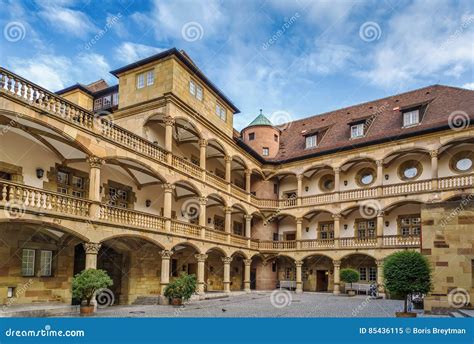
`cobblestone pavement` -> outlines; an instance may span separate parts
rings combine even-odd
[[[309,293],[297,294],[284,291],[277,291],[273,292],[257,292],[241,295],[232,295],[226,298],[190,302],[183,307],[164,306],[160,305],[115,306],[99,309],[94,316],[99,317],[393,317],[396,311],[402,310],[403,304],[401,300],[393,300],[371,299],[363,295],[349,297],[344,295],[338,296],[322,293]]]

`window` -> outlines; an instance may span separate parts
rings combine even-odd
[[[248,136],[248,140],[251,141],[255,139],[255,133],[251,132],[253,133],[249,133]]]
[[[222,216],[215,215],[214,218],[214,228],[215,230],[224,231],[225,229],[225,221],[224,217],[220,217]]]
[[[112,96],[112,104],[113,106],[118,105],[119,94],[118,93],[114,93]]]
[[[465,173],[474,170],[474,163],[473,165],[474,157],[474,153],[471,151],[462,151],[455,154],[454,155],[450,161],[450,166],[453,171],[459,173]]]
[[[103,97],[103,107],[106,108],[111,106],[111,95],[110,95]]]
[[[412,180],[417,178],[421,175],[422,171],[422,166],[420,162],[415,160],[408,160],[410,161],[406,161],[401,164],[398,172],[401,180]]]
[[[190,80],[189,87],[190,94],[191,93],[194,97],[196,94],[196,86],[194,81],[192,80]]]
[[[202,87],[192,80],[190,80],[189,86],[189,90],[192,95],[199,100],[202,101],[203,97],[203,91]]]
[[[369,267],[369,281],[376,281],[377,279],[377,267]]]
[[[333,222],[322,222],[320,223],[319,224],[319,239],[333,239],[334,237],[334,226]]]
[[[367,268],[365,267],[359,267],[359,272],[360,276],[359,280],[362,281],[368,280],[367,279]]]
[[[418,124],[419,122],[419,110],[417,109],[415,110],[414,110],[403,112],[403,126],[406,127]]]
[[[399,226],[399,233],[403,236],[410,236],[412,235],[417,236],[421,234],[421,219],[419,214],[414,214],[416,215],[404,215],[400,216],[398,220]]]
[[[40,256],[40,275],[43,276],[51,276],[52,264],[52,251],[41,251]]]
[[[35,250],[29,249],[23,249],[22,254],[22,276],[34,276],[35,262]]]
[[[145,87],[145,75],[142,73],[137,75],[137,89],[140,89]]]
[[[85,198],[85,177],[77,175],[73,172],[69,171],[58,170],[56,179],[57,183],[57,192],[74,196],[74,197]]]
[[[278,142],[278,135],[276,134],[274,134],[274,141],[277,142]]]
[[[114,186],[109,186],[108,192],[109,198],[109,205],[124,208],[128,208],[128,191],[123,188]]]
[[[152,70],[147,72],[146,73],[146,85],[148,86],[153,85],[154,81],[154,71]]]
[[[233,233],[236,235],[242,236],[243,234],[243,224],[240,222],[234,221],[233,226]]]
[[[278,184],[274,183],[273,186],[273,192],[274,194],[278,194]]]
[[[376,220],[359,219],[357,220],[356,221],[356,234],[359,239],[374,238],[375,238],[376,234]]]
[[[334,188],[334,179],[333,175],[325,175],[320,179],[320,183],[319,185],[321,190],[326,191],[332,191]]]
[[[375,175],[376,175],[374,170],[370,168],[364,168],[359,171],[356,176],[356,181],[358,185],[363,187],[371,185],[375,180]]]
[[[196,98],[201,101],[202,101],[203,97],[203,90],[201,86],[197,85],[196,90]]]
[[[316,147],[317,145],[317,135],[306,136],[306,149]]]
[[[95,99],[94,102],[94,110],[97,110],[102,108],[102,98],[98,98],[100,99]]]
[[[225,121],[226,121],[226,109],[222,106],[220,104],[216,104],[216,113],[218,116],[220,118]]]
[[[264,156],[268,156],[269,154],[269,148],[267,147],[263,147],[262,154]]]
[[[362,123],[354,125],[351,126],[351,138],[356,138],[363,137],[364,135],[364,124]]]

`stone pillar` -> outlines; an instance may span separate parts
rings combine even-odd
[[[205,139],[201,139],[199,140],[200,154],[200,164],[201,170],[202,168],[205,173],[206,167],[206,158],[207,140]]]
[[[97,269],[97,257],[102,244],[101,243],[97,243],[87,242],[88,243],[83,243],[83,247],[85,252],[85,269]]]
[[[431,162],[431,177],[432,181],[431,182],[432,190],[434,190],[438,189],[438,150],[432,150],[431,152],[430,150]]]
[[[164,250],[160,252],[161,256],[161,277],[160,281],[161,289],[161,294],[162,296],[166,287],[169,283],[170,271],[170,259],[172,255],[173,252],[170,250]]]
[[[303,218],[297,218],[296,221],[296,232],[297,248],[300,248],[301,244],[302,236],[302,228]]]
[[[377,169],[377,175],[376,179],[377,193],[378,196],[382,196],[383,194],[383,187],[382,189],[383,183],[383,177],[384,179],[383,170],[383,160],[378,160],[376,161]]]
[[[334,240],[335,248],[339,248],[340,246],[340,237],[341,239],[340,230],[340,223],[341,215],[339,214],[333,214],[332,216],[334,220]]]
[[[295,261],[296,269],[296,293],[301,293],[303,292],[302,287],[302,269],[303,261]]]
[[[232,213],[232,207],[226,207],[224,208],[225,216],[225,232],[228,233],[232,233],[232,217],[231,219]]]
[[[196,254],[195,257],[197,261],[197,293],[202,295],[205,291],[205,279],[204,281],[205,275],[205,262],[208,256],[209,255],[203,254]]]
[[[251,291],[250,286],[251,282],[250,280],[251,270],[251,266],[252,260],[250,259],[245,259],[243,260],[244,266],[244,291],[248,293]]]
[[[300,206],[301,206],[303,193],[303,187],[302,187],[304,175],[302,174],[298,175],[297,176],[297,205]]]
[[[225,156],[224,161],[225,159],[225,180],[229,183],[231,183],[231,169],[232,157],[230,156]]]
[[[335,167],[333,168],[334,174],[334,192],[339,192],[340,190],[340,167]]]
[[[333,263],[334,269],[333,273],[334,281],[334,287],[333,294],[336,295],[340,294],[340,269],[341,261],[337,260],[334,260]]]
[[[247,193],[250,193],[251,191],[251,179],[252,171],[248,169],[246,169],[245,172],[245,189]]]
[[[244,216],[245,220],[245,235],[247,238],[251,238],[251,221],[253,217],[252,215],[246,215]]]
[[[171,164],[172,160],[172,144],[173,132],[173,128],[175,121],[171,116],[166,116],[165,118],[164,116],[165,132],[165,149],[168,153],[167,154],[167,160],[168,164]]]
[[[230,293],[230,263],[231,263],[233,258],[231,257],[222,257],[222,260],[224,264],[224,275],[223,279],[224,287],[224,292],[229,293]]]
[[[99,214],[100,204],[101,200],[100,189],[100,182],[101,184],[100,176],[101,168],[105,161],[99,157],[91,156],[87,159],[90,167],[89,178],[89,198],[92,202],[90,209],[90,216],[93,218],[97,218]]]
[[[377,214],[376,228],[377,244],[378,247],[382,247],[383,245],[383,238],[384,218],[384,213],[383,211],[379,211]]]
[[[385,293],[383,275],[383,265],[384,261],[383,259],[381,260],[376,260],[377,270],[377,284],[378,292],[379,296],[385,297]]]
[[[171,231],[171,224],[172,202],[172,193],[175,187],[174,185],[167,183],[162,186],[164,190],[164,201],[163,216],[165,219],[165,230],[170,231]]]
[[[201,226],[201,238],[204,239],[205,237],[205,228],[207,220],[206,209],[207,202],[207,198],[205,197],[200,197],[199,200],[200,209],[199,210],[199,226]]]

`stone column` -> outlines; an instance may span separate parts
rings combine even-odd
[[[161,277],[160,281],[161,289],[161,294],[162,296],[166,287],[169,283],[170,271],[170,259],[172,255],[173,252],[170,250],[164,250],[160,252],[161,256]]]
[[[207,220],[206,209],[207,201],[207,197],[200,197],[199,200],[200,209],[199,210],[199,226],[201,226],[201,238],[204,239],[205,237],[205,228]]]
[[[97,243],[87,242],[88,243],[83,243],[83,247],[85,252],[85,269],[97,269],[97,257],[102,244],[101,243]]]
[[[438,188],[438,150],[432,150],[431,152],[430,150],[431,162],[431,180],[432,178],[431,185],[433,190],[439,189]]]
[[[340,294],[340,269],[341,261],[337,260],[334,260],[333,263],[334,269],[333,273],[334,281],[334,287],[333,294],[336,295]]]
[[[250,193],[251,191],[251,179],[252,171],[248,169],[246,169],[245,172],[245,189],[247,193]]]
[[[245,235],[247,238],[251,238],[251,223],[253,216],[251,215],[246,215],[244,216],[245,220]]]
[[[383,245],[383,238],[384,218],[384,213],[383,211],[379,211],[377,214],[376,228],[377,244],[378,247],[382,247]]]
[[[302,287],[302,269],[303,261],[295,261],[296,269],[296,293],[301,293],[303,292]]]
[[[87,160],[89,164],[90,168],[89,177],[89,198],[92,202],[90,209],[90,214],[92,218],[97,218],[99,214],[100,204],[101,200],[100,189],[100,182],[101,184],[100,176],[101,168],[105,162],[103,159],[94,156],[90,156]]]
[[[383,177],[384,179],[383,172],[383,160],[378,160],[376,161],[377,169],[377,175],[376,179],[377,193],[378,196],[382,196],[383,194],[383,187],[382,189],[383,183]]]
[[[173,131],[173,127],[175,123],[175,119],[170,116],[166,116],[165,118],[164,116],[165,132],[165,149],[168,153],[167,158],[168,163],[171,164],[172,156],[172,145]]]
[[[379,296],[385,297],[385,291],[383,283],[384,283],[383,276],[383,266],[384,260],[382,259],[380,260],[376,260],[377,270],[377,285]]]
[[[339,248],[340,246],[340,236],[341,238],[340,231],[340,223],[341,215],[339,214],[333,214],[332,216],[334,220],[334,240],[335,248]]]
[[[301,206],[303,193],[303,189],[302,184],[304,176],[303,174],[299,174],[301,175],[297,175],[297,205],[300,206]]]
[[[296,221],[296,234],[297,246],[299,249],[301,245],[302,235],[302,228],[303,218],[297,218]]]
[[[208,256],[209,255],[203,254],[196,254],[195,257],[197,261],[197,293],[200,294],[204,294],[205,290],[205,262]]]
[[[225,159],[225,180],[229,183],[231,183],[231,169],[232,157],[230,156],[225,156],[224,161]]]
[[[340,167],[335,167],[333,168],[334,174],[334,192],[339,192],[340,190]]]
[[[165,219],[165,230],[170,231],[171,231],[171,224],[172,202],[172,193],[175,187],[174,185],[167,183],[166,183],[162,186],[164,190],[164,201],[163,216]]]
[[[224,208],[225,218],[225,232],[228,233],[232,233],[232,217],[231,219],[232,213],[232,207],[226,207]]]
[[[207,140],[205,139],[201,139],[199,140],[200,154],[200,167],[203,171],[203,176],[205,179],[206,167],[206,158]]]
[[[224,292],[229,293],[230,293],[230,263],[231,263],[233,258],[231,257],[222,257],[222,260],[224,264],[224,275],[223,280],[224,288]]]
[[[250,259],[245,259],[243,260],[244,266],[244,291],[248,293],[251,291],[250,286],[251,282],[250,280],[251,270],[251,266],[252,260]]]

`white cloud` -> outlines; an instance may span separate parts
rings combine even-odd
[[[307,71],[325,75],[337,72],[347,67],[350,63],[355,50],[347,45],[333,44],[317,44],[313,52],[306,56],[302,60],[302,67],[306,69]]]
[[[80,11],[54,5],[50,6],[44,6],[42,10],[39,12],[39,16],[60,32],[64,32],[74,36],[83,38],[91,33],[98,32],[98,29],[86,14]]]
[[[55,91],[79,82],[84,83],[89,83],[101,78],[112,80],[108,72],[110,68],[104,57],[96,54],[82,54],[78,55],[72,60],[66,57],[48,54],[40,54],[31,59],[13,59],[10,65],[13,72],[29,80],[42,86],[51,91]]]
[[[371,64],[368,70],[359,74],[365,78],[369,78],[373,84],[384,87],[395,86],[401,86],[438,75],[459,78],[464,72],[473,68],[473,55],[472,44],[474,37],[474,17],[467,6],[464,7],[460,4],[441,2],[427,2],[419,0],[393,16],[383,28],[381,43],[374,42],[365,44],[369,52],[367,57]]]
[[[131,63],[141,59],[147,57],[165,50],[161,48],[140,44],[129,42],[125,42],[115,49],[115,58],[121,62],[127,63]]]
[[[461,86],[463,88],[474,90],[474,82],[470,82],[472,83],[466,83]]]

